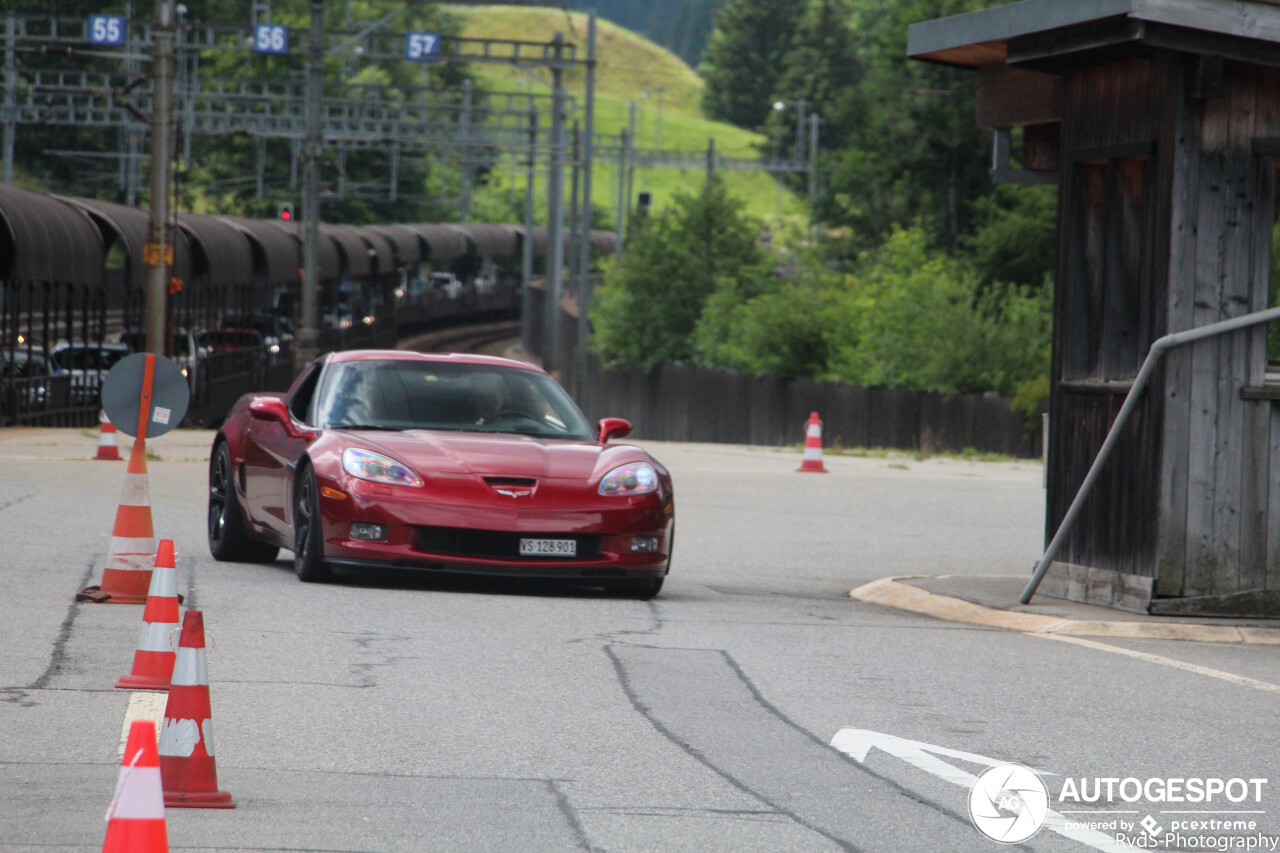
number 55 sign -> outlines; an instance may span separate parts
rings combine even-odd
[[[406,36],[405,49],[405,59],[417,61],[437,61],[439,57],[439,37],[437,33],[421,32],[407,32]]]
[[[124,43],[125,37],[125,20],[124,16],[106,15],[90,15],[89,20],[89,40],[91,44],[110,45],[120,45]]]

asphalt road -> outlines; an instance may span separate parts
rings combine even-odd
[[[157,536],[175,540],[183,605],[204,612],[219,787],[235,798],[235,810],[168,809],[170,849],[188,851],[998,851],[970,820],[970,784],[989,764],[1020,763],[1044,772],[1052,808],[1072,821],[1155,820],[1163,833],[1177,820],[1252,819],[1262,837],[1277,835],[1279,658],[1273,647],[1136,640],[1081,643],[947,622],[849,599],[851,588],[891,575],[1028,575],[1042,544],[1043,494],[1038,464],[827,457],[828,475],[798,474],[798,452],[707,445],[647,444],[676,478],[678,533],[674,569],[661,596],[649,602],[607,597],[592,590],[387,574],[316,586],[298,582],[286,557],[273,566],[218,564],[207,555],[203,524],[209,433],[183,431],[152,441],[148,479]],[[156,714],[164,699],[114,688],[131,666],[143,608],[73,602],[75,591],[100,579],[123,481],[124,463],[92,462],[97,433],[77,430],[0,430],[0,636],[0,850],[15,853],[100,850],[120,765],[122,727],[128,714]],[[1063,803],[1066,779],[1263,778],[1260,801]],[[1075,833],[1043,828],[1023,850],[1130,849],[1107,834]],[[1256,815],[1187,816],[1173,811],[1256,811]]]

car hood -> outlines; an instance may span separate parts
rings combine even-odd
[[[445,432],[416,430],[395,433],[381,432],[353,432],[348,433],[352,438],[359,437],[359,444],[388,455],[426,475],[432,473],[584,480],[603,473],[602,465],[620,465],[632,460],[646,458],[644,452],[633,446],[541,439],[527,436]]]

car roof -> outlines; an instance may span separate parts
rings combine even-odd
[[[534,372],[544,372],[539,367],[525,362],[499,357],[465,353],[426,353],[403,350],[347,350],[332,352],[329,357],[329,364],[339,363],[376,360],[394,360],[430,363],[449,362],[454,363],[498,366],[525,369]]]
[[[54,351],[70,349],[85,349],[89,348],[109,350],[128,349],[128,345],[118,341],[88,342],[77,341],[71,342],[61,342],[54,347]]]

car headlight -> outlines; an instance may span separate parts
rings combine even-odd
[[[607,496],[631,496],[647,494],[656,491],[658,487],[658,478],[654,469],[649,463],[631,463],[615,468],[602,478],[599,488],[599,494]]]
[[[369,481],[394,485],[421,487],[424,481],[405,465],[385,455],[364,449],[349,448],[343,451],[342,461],[344,470],[351,476]]]

